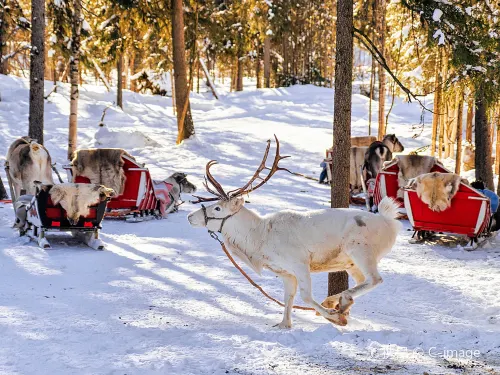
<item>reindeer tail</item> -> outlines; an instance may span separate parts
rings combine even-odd
[[[378,209],[379,213],[385,218],[390,220],[397,219],[399,215],[398,209],[399,207],[398,205],[392,198],[388,197],[384,197],[380,203],[379,202]]]
[[[32,152],[35,153],[39,152],[40,149],[42,149],[42,146],[38,143],[34,141],[31,141],[29,145]]]

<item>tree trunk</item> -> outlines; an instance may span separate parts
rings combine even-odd
[[[6,74],[5,67],[5,63],[6,62],[2,61],[2,56],[4,56],[4,42],[5,44],[4,36],[5,32],[6,34],[5,23],[5,12],[6,0],[0,0],[0,74]]]
[[[494,118],[492,122],[496,128],[496,138],[495,157],[495,168],[494,170],[496,174],[500,175],[500,135],[499,137],[500,129],[500,106],[494,110]]]
[[[443,152],[443,147],[445,143],[445,139],[444,138],[447,131],[447,125],[448,125],[446,116],[447,112],[447,99],[444,94],[444,83],[446,82],[448,71],[448,63],[446,50],[442,49],[442,57],[441,62],[442,70],[440,82],[441,83],[440,88],[441,93],[440,95],[441,101],[439,117],[439,146],[438,155],[441,160]]]
[[[191,114],[189,99],[189,90],[187,78],[184,33],[183,4],[183,0],[172,0],[172,28],[173,50],[174,75],[175,83],[176,109],[177,109],[178,131],[177,144],[190,137],[195,134],[194,125]]]
[[[271,43],[270,36],[266,35],[265,39],[264,40],[264,87],[269,88],[270,86],[270,76],[271,72],[270,61],[270,51]]]
[[[378,134],[378,139],[381,140],[385,134],[385,106],[386,86],[385,71],[383,67],[379,64],[379,104],[378,121],[379,125]],[[386,19],[386,0],[378,0],[378,25],[379,49],[381,53],[385,58],[385,41]]]
[[[371,135],[372,117],[373,95],[374,93],[375,73],[375,60],[372,56],[371,70],[370,77],[370,93],[369,112],[369,116],[368,133],[369,137]]]
[[[472,144],[473,125],[473,121],[474,113],[473,114],[474,108],[474,96],[472,95],[471,94],[467,103],[468,108],[467,109],[466,133],[466,141]]]
[[[261,63],[260,56],[261,58],[260,49],[260,45],[261,47],[260,41],[257,42],[256,55],[256,87],[257,89],[262,88],[261,75]]]
[[[129,58],[129,63],[130,77],[132,77],[136,74],[135,67],[135,51],[136,50],[132,49],[131,54]],[[136,84],[135,79],[130,79],[130,90],[134,92],[136,92]]]
[[[30,90],[29,113],[29,136],[37,141],[42,145],[44,141],[44,86],[45,56],[44,46],[45,24],[45,0],[32,0],[32,16],[31,21],[32,23],[30,63]]]
[[[443,99],[444,99],[442,95],[441,97],[442,105],[440,106],[439,123],[439,132],[438,153],[438,158],[441,159],[443,155],[443,151],[444,135],[446,128],[446,120],[444,115],[446,106],[446,104]]]
[[[121,108],[123,109],[123,56],[121,53],[120,55],[117,62],[117,105]]]
[[[447,121],[449,125],[448,126],[448,131],[446,141],[446,157],[454,157],[454,144],[457,139],[458,124],[457,120],[459,103],[462,97],[462,92],[457,92],[454,102],[453,107],[448,109],[447,113],[448,117]]]
[[[460,174],[461,170],[462,149],[463,117],[463,106],[464,102],[463,93],[460,93],[458,98],[457,109],[456,121],[457,125],[456,127],[457,131],[457,138],[456,159],[455,174]]]
[[[243,54],[240,45],[240,48],[238,52],[237,63],[237,72],[236,87],[236,91],[243,91],[243,59],[242,61]]]
[[[350,139],[351,131],[352,82],[353,52],[353,2],[349,0],[338,0],[337,5],[336,48],[335,81],[333,145],[335,156],[333,163],[331,193],[331,208],[349,208],[349,175],[350,171],[349,158],[351,143]],[[329,273],[328,294],[332,295],[348,289],[348,278],[346,272]]]
[[[237,79],[237,75],[236,73],[237,69],[235,69],[235,65],[237,65],[238,64],[234,61],[231,62],[231,66],[230,75],[231,75],[230,82],[230,92],[235,91],[237,85],[236,81]]]
[[[336,295],[348,289],[349,287],[348,273],[345,270],[340,272],[332,272],[328,274],[328,296]]]
[[[435,91],[434,95],[433,118],[432,128],[431,143],[431,156],[435,156],[437,135],[439,124],[439,120],[440,118],[439,114],[441,110],[441,74],[442,70],[441,68],[442,54],[442,50],[440,47],[437,54],[436,62],[435,77]]]
[[[8,199],[8,196],[2,180],[0,177],[0,200],[7,199]]]
[[[130,60],[130,64],[131,76],[135,76],[140,70],[141,56],[140,51],[134,48],[133,47],[131,54]],[[138,92],[138,88],[137,81],[136,79],[131,79],[130,82],[130,87],[131,91],[136,92]],[[172,80],[172,75],[171,78]]]
[[[71,88],[70,91],[70,109],[69,126],[68,149],[68,159],[71,160],[73,152],[77,149],[77,133],[79,86],[79,69],[80,47],[80,39],[82,23],[81,10],[81,0],[73,0],[73,10],[72,31],[71,54],[69,69],[70,81]]]
[[[484,90],[481,89],[476,92],[475,105],[475,142],[476,146],[475,153],[475,175],[476,179],[480,179],[484,182],[486,187],[491,190],[494,190],[491,154],[490,131],[487,118],[487,108],[484,96]]]

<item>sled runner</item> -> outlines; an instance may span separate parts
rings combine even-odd
[[[438,212],[430,210],[427,204],[421,201],[416,191],[408,188],[404,189],[404,205],[407,211],[408,218],[415,232],[416,240],[425,240],[432,232],[443,233],[447,233],[467,236],[471,241],[471,248],[475,248],[489,233],[490,214],[490,203],[489,199],[478,191],[463,183],[460,183],[459,190],[453,198],[450,207],[444,211]]]
[[[167,209],[171,205],[175,203],[170,193],[172,185],[163,181],[157,182],[152,180],[149,170],[145,166],[138,163],[129,155],[124,150],[121,156],[122,164],[121,168],[124,176],[124,181],[119,194],[109,200],[104,217],[111,218],[124,219],[130,222],[136,222],[164,217]],[[63,167],[67,172],[69,181],[76,183],[91,183],[90,179],[84,175],[74,176],[74,169],[72,165],[67,165]],[[94,150],[79,150],[78,152],[83,153]],[[103,184],[102,180],[92,182],[93,183]],[[101,166],[97,165],[93,168],[100,170]]]

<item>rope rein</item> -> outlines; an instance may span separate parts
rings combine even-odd
[[[238,265],[225,246],[224,242],[220,240],[215,231],[208,231],[212,238],[218,241],[222,249],[235,268],[246,278],[248,282],[260,291],[264,296],[273,301],[282,307],[286,307],[283,303],[274,298],[264,291],[258,284],[254,282],[248,274]],[[297,305],[293,305],[292,308],[302,310],[311,311],[315,311],[315,309],[311,307],[306,307]]]

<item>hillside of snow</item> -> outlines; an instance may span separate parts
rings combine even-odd
[[[347,327],[337,327],[308,311],[294,311],[292,329],[282,331],[272,326],[281,320],[282,308],[267,300],[234,269],[218,245],[204,230],[190,227],[185,216],[200,207],[187,203],[166,219],[139,223],[104,221],[102,235],[108,249],[100,252],[78,244],[68,237],[53,238],[53,249],[43,250],[14,232],[12,205],[0,205],[0,374],[376,374],[499,374],[500,363],[500,240],[493,239],[490,245],[468,253],[456,245],[460,242],[448,236],[438,243],[408,244],[412,233],[406,221],[393,251],[379,264],[384,283],[355,302]],[[332,144],[333,89],[300,86],[229,93],[220,88],[221,100],[216,101],[208,94],[192,94],[192,106],[197,136],[177,147],[175,143],[177,132],[170,98],[124,92],[124,110],[112,106],[105,112],[104,127],[98,127],[103,110],[115,100],[103,87],[84,85],[80,90],[78,147],[124,147],[146,165],[155,179],[164,178],[177,171],[188,172],[188,178],[201,188],[206,161],[217,159],[220,163],[212,171],[227,190],[245,184],[261,160],[266,140],[276,134],[282,144],[282,154],[292,156],[281,163],[293,171],[318,177],[325,149]],[[270,182],[248,198],[248,206],[263,214],[286,208],[300,210],[329,207],[329,188],[307,179],[279,172]],[[0,75],[0,155],[4,156],[13,139],[28,133],[28,80]],[[67,132],[69,111],[69,85],[63,85],[45,101],[45,144],[59,168],[66,163]],[[397,98],[389,120],[389,132],[395,132],[408,151],[429,144],[432,115],[424,114],[424,130],[419,137],[422,110],[415,104],[407,104]],[[353,98],[352,130],[354,135],[367,135],[369,98],[356,94]],[[280,279],[266,270],[261,277],[247,269],[250,275],[272,295],[282,299],[283,290]],[[313,276],[314,296],[321,302],[327,293],[327,274]],[[52,86],[46,82],[47,94]]]

